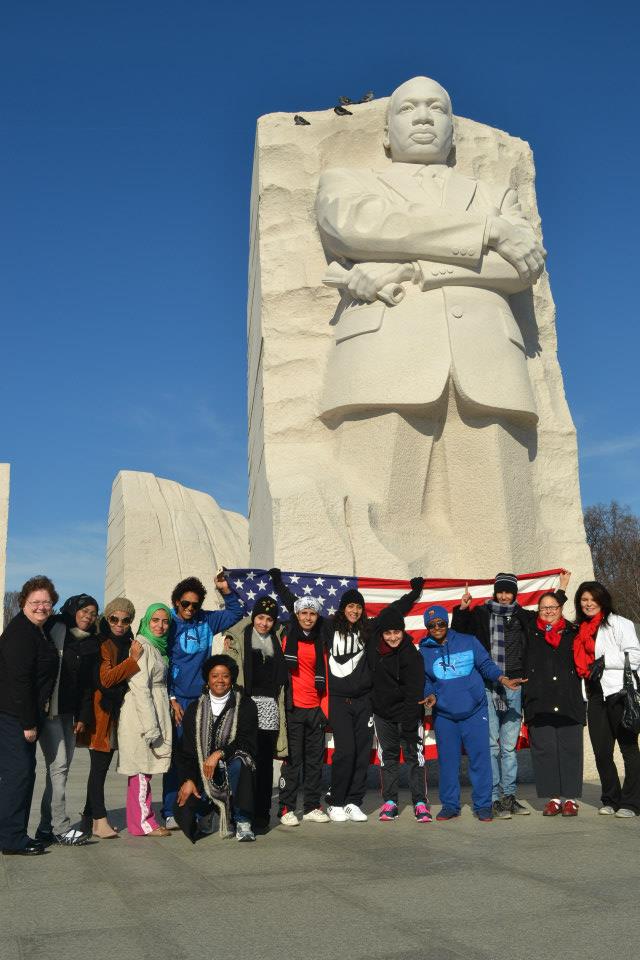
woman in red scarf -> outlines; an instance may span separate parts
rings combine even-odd
[[[529,681],[524,687],[524,718],[528,726],[532,761],[538,797],[548,798],[543,811],[544,816],[576,816],[578,812],[578,799],[582,793],[583,763],[583,729],[585,722],[585,710],[581,682],[574,663],[574,640],[577,629],[562,616],[562,607],[554,593],[548,591],[539,599],[537,619],[529,626],[525,656],[525,675]]]
[[[640,815],[640,751],[638,745],[638,736],[622,726],[623,705],[622,700],[625,653],[629,656],[631,669],[637,671],[640,667],[640,646],[633,622],[614,613],[611,594],[600,582],[591,581],[582,583],[576,592],[575,607],[579,630],[574,641],[574,653],[577,672],[585,679],[588,702],[588,727],[602,789],[600,814],[629,818]],[[622,786],[614,759],[614,748],[617,741],[624,762],[625,778]]]

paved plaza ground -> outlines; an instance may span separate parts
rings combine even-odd
[[[125,831],[115,841],[96,841],[80,849],[57,848],[40,858],[0,858],[0,960],[214,960],[339,960],[459,960],[589,960],[602,957],[635,960],[640,954],[640,818],[630,821],[597,816],[598,788],[588,784],[578,819],[543,818],[531,784],[525,784],[518,793],[533,807],[533,815],[489,824],[477,823],[466,806],[459,821],[418,825],[407,807],[396,823],[380,824],[374,815],[366,824],[305,824],[294,830],[275,826],[253,845],[207,838],[194,847],[179,832],[166,839],[130,838]],[[69,810],[81,808],[88,766],[86,751],[78,751],[70,779]],[[108,804],[116,824],[123,827],[125,779],[113,773],[108,778]],[[376,772],[371,771],[371,790],[363,807],[371,814],[377,809]],[[41,779],[34,798],[39,802]]]

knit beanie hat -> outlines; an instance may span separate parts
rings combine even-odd
[[[123,597],[119,597],[109,602],[105,607],[103,615],[106,620],[116,611],[125,613],[129,616],[132,623],[135,617],[135,609],[133,603],[129,600]]]
[[[441,620],[448,625],[448,612],[444,606],[438,605],[435,605],[428,607],[424,614],[424,623],[427,628],[431,622],[435,620]]]
[[[403,616],[397,609],[390,607],[381,612],[377,619],[377,629],[380,634],[386,631],[395,630],[405,630],[405,621]]]
[[[341,595],[339,603],[339,610],[344,610],[346,606],[351,603],[355,603],[361,605],[364,609],[365,605],[363,594],[354,588],[352,588],[347,590]]]
[[[264,614],[270,617],[275,621],[278,619],[278,609],[276,601],[269,594],[264,594],[259,596],[254,605],[251,612],[251,619],[252,623],[258,615]]]
[[[494,583],[494,595],[498,592],[508,592],[514,595],[514,598],[518,593],[518,581],[515,574],[501,572],[496,575]]]
[[[296,614],[306,609],[311,610],[317,613],[320,613],[323,603],[322,598],[316,598],[310,595],[297,598],[294,604],[294,613]]]

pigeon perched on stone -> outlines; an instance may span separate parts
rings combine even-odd
[[[294,116],[294,121],[295,125],[310,125],[310,121],[309,121],[302,116],[297,114],[295,115]]]
[[[340,96],[338,99],[338,103],[341,105],[345,106],[353,103],[352,99],[348,97],[344,96]]]
[[[364,103],[369,102],[374,99],[374,92],[372,91],[367,91],[358,102],[359,103]]]
[[[344,106],[337,105],[333,108],[335,113],[340,116],[349,115],[353,115],[351,111],[347,110]]]

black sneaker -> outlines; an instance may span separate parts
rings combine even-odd
[[[494,819],[511,819],[512,813],[504,803],[502,798],[493,802],[492,809]]]
[[[530,815],[530,809],[521,804],[516,798],[515,795],[504,796],[503,801],[502,801],[505,808],[513,815]]]
[[[35,840],[39,842],[44,845],[54,844],[55,838],[52,830],[42,830],[38,828],[35,834]]]

